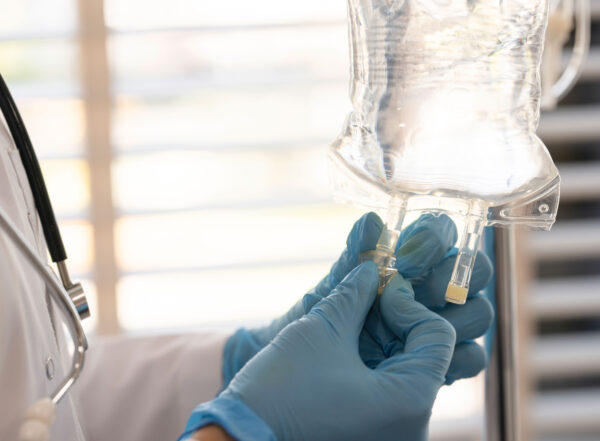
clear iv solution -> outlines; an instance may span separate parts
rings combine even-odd
[[[379,208],[400,206],[404,212],[415,210],[461,216],[465,224],[464,255],[473,255],[484,225],[523,223],[535,228],[548,229],[555,220],[559,193],[559,174],[546,148],[535,133],[539,120],[540,86],[539,71],[548,11],[548,0],[348,0],[351,73],[350,93],[353,111],[348,115],[341,134],[331,147],[331,157],[338,172],[335,177],[338,197],[362,205]],[[404,216],[392,215],[395,225],[388,225],[389,230],[400,230]],[[470,271],[455,268],[455,276],[469,281]]]

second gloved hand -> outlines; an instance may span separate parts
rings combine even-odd
[[[493,310],[489,300],[477,293],[487,285],[492,275],[492,267],[489,258],[483,253],[479,252],[476,259],[467,301],[463,306],[445,302],[445,293],[453,268],[457,250],[453,246],[456,240],[456,228],[450,217],[443,215],[437,216],[426,214],[404,229],[401,234],[397,251],[396,269],[411,282],[418,301],[450,322],[456,330],[457,342],[450,367],[446,375],[446,385],[460,379],[475,376],[486,366],[486,355],[484,349],[473,341],[487,331],[493,319]],[[377,298],[368,316],[360,340],[360,353],[367,366],[373,367],[393,353],[402,345],[386,323],[394,321],[393,311],[386,311]]]
[[[378,272],[374,263],[368,261],[352,271],[332,292],[313,307],[310,312],[281,331],[270,344],[248,362],[216,400],[198,406],[190,418],[183,439],[205,425],[217,423],[236,439],[247,441],[321,441],[330,440],[361,441],[373,439],[384,441],[425,441],[431,409],[438,390],[443,383],[451,359],[455,341],[454,328],[445,320],[415,300],[411,285],[399,275],[392,279],[379,298],[387,325],[399,343],[396,351],[385,358],[373,369],[366,366],[359,354],[359,337],[369,310],[376,296],[378,285]]]

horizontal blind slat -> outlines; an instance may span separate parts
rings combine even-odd
[[[558,223],[553,227],[551,232],[532,232],[530,239],[530,248],[532,256],[539,260],[554,260],[578,258],[585,258],[600,257],[600,224],[595,220],[585,221],[581,220],[565,221]]]
[[[532,313],[537,319],[563,319],[600,316],[600,277],[574,277],[561,279],[552,279],[536,282],[529,297],[529,306]]]
[[[595,434],[600,433],[600,388],[584,390],[539,393],[534,400],[533,411],[533,424],[537,433],[543,436],[565,434],[572,436],[576,434]]]
[[[591,17],[592,21],[595,21],[600,20],[600,0],[590,0],[590,9]]]
[[[587,375],[600,375],[600,333],[583,333],[575,334],[540,337],[534,342],[531,362],[533,379],[564,378],[575,378]]]
[[[558,168],[561,176],[561,184],[560,193],[561,201],[568,201],[590,199],[600,199],[600,162],[595,162],[560,164]]]
[[[544,142],[551,143],[581,142],[588,141],[600,140],[600,105],[595,105],[575,106],[565,106],[553,111],[543,113],[540,119],[540,124],[538,133]]]

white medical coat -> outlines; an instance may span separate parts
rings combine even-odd
[[[227,334],[207,333],[201,334],[123,337],[90,342],[82,375],[74,387],[58,404],[56,420],[51,430],[50,441],[174,441],[183,430],[189,413],[198,403],[212,399],[221,387],[221,354]],[[48,302],[45,285],[40,277],[9,238],[0,229],[0,441],[16,440],[25,409],[33,402],[50,394],[62,380],[71,362],[61,324],[62,318]],[[42,259],[48,260],[41,224],[36,212],[32,195],[18,152],[4,124],[0,123],[0,205]],[[47,365],[54,365],[53,375],[47,375]]]

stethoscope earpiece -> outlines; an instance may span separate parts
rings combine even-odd
[[[55,405],[50,398],[45,398],[33,403],[26,411],[24,420],[19,432],[19,441],[48,441],[50,433],[50,428],[54,420],[56,409]]]

